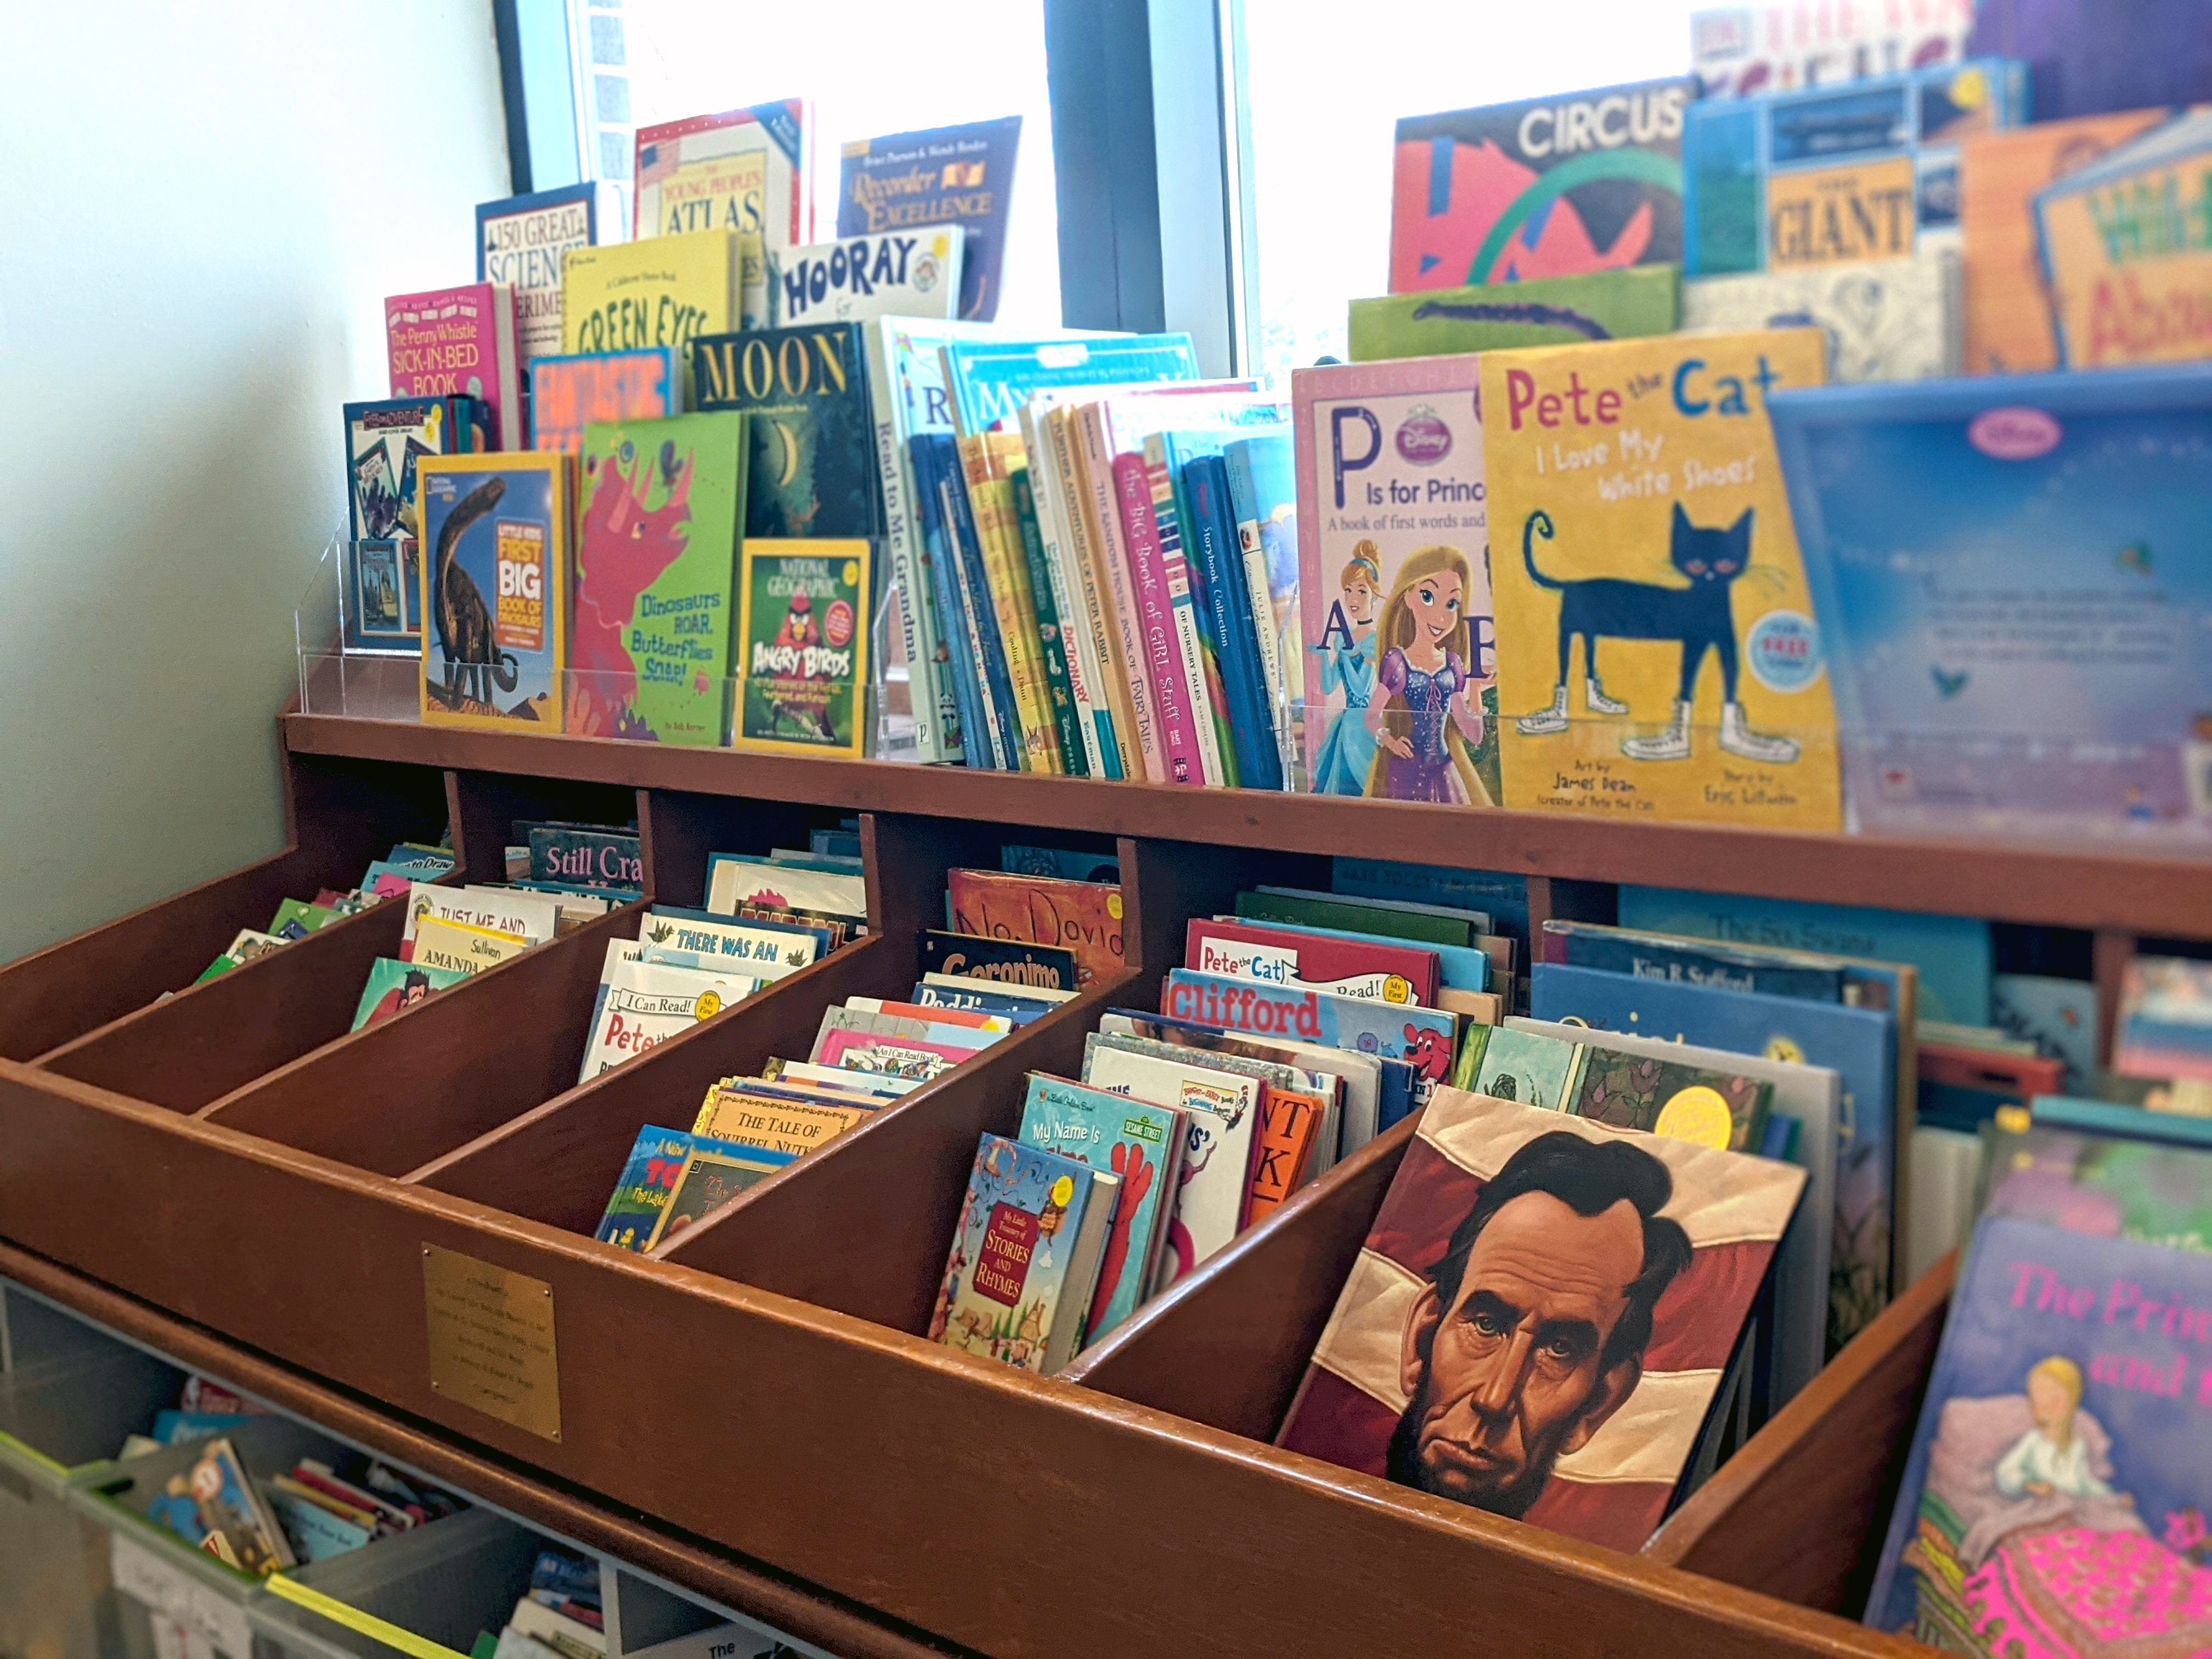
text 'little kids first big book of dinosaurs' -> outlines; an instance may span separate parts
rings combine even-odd
[[[515,452],[422,458],[417,467],[423,521],[422,610],[427,623],[421,697],[424,721],[508,729],[517,725],[558,732],[564,724],[560,671],[565,660],[569,545],[569,457],[554,453]]]
[[[1504,805],[1655,820],[1835,830],[1840,813],[1833,711],[1822,649],[1766,412],[1769,392],[1821,384],[1826,349],[1820,331],[1791,329],[1724,335],[1662,337],[1485,354],[1481,367]]]

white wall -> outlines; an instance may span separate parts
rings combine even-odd
[[[229,0],[217,5],[52,0],[7,8],[7,96],[0,100],[0,962],[278,848],[283,840],[276,714],[295,685],[292,613],[326,540],[343,520],[340,404],[386,394],[381,296],[474,278],[472,205],[509,191],[490,0]]]

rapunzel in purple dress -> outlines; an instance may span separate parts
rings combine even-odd
[[[1377,690],[1368,708],[1365,724],[1382,745],[1378,757],[1383,787],[1369,791],[1389,799],[1458,805],[1470,804],[1466,781],[1448,746],[1446,724],[1448,718],[1471,747],[1480,744],[1484,731],[1482,718],[1470,710],[1465,696],[1470,678],[1458,655],[1446,652],[1443,665],[1433,673],[1413,667],[1402,648],[1394,647],[1384,653],[1379,665]],[[1387,716],[1393,702],[1401,702],[1408,721],[1403,734],[1412,745],[1410,756],[1401,756],[1382,738],[1390,727]]]

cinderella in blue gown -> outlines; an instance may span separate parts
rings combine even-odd
[[[1374,691],[1376,676],[1376,634],[1371,626],[1364,637],[1353,643],[1323,649],[1321,678],[1322,696],[1339,689],[1345,694],[1346,708],[1334,717],[1316,759],[1312,793],[1364,796],[1376,749],[1376,741],[1366,726],[1366,712]]]

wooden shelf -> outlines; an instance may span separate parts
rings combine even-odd
[[[787,802],[1319,854],[1349,854],[1552,878],[1667,886],[2160,935],[2212,937],[2212,861],[2094,848],[2062,848],[1602,821],[1574,816],[1103,781],[885,763],[760,756],[579,737],[489,732],[296,713],[283,720],[292,753],[398,762],[466,771],[520,774]]]

